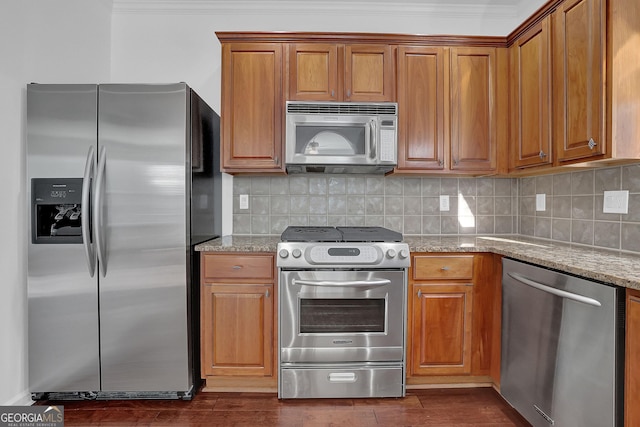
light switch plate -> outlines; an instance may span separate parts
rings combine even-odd
[[[248,194],[240,194],[239,201],[239,208],[243,210],[245,210],[249,208]]]
[[[607,213],[628,214],[628,208],[629,190],[623,190],[621,191],[604,191],[603,213]]]
[[[440,195],[440,211],[448,211],[450,210],[449,195]]]
[[[536,211],[545,211],[546,209],[546,194],[536,194]]]

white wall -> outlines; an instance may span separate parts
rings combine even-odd
[[[0,271],[3,277],[0,285],[0,405],[25,404],[30,402],[27,380],[26,247],[25,157],[25,142],[26,84],[30,82],[57,83],[105,81],[109,79],[111,0],[3,0],[0,4],[0,102],[0,144],[2,151],[0,158],[0,181],[3,187],[2,220],[3,224],[0,242]]]
[[[184,81],[194,88],[216,111],[220,112],[220,45],[215,35],[215,31],[273,31],[372,32],[414,34],[457,34],[506,36],[522,21],[521,9],[536,10],[545,0],[522,0],[518,7],[512,7],[514,2],[494,0],[494,6],[481,5],[467,0],[382,2],[359,0],[290,1],[282,0],[234,2],[219,0],[193,0],[182,4],[178,1],[159,2],[154,0],[114,0],[114,13],[112,21],[112,80],[118,82],[161,82]],[[223,183],[223,234],[232,234],[232,178],[226,174]]]
[[[2,149],[0,160],[0,181],[3,185],[4,202],[2,206],[3,227],[0,242],[0,343],[0,405],[21,404],[29,401],[27,390],[26,287],[26,210],[24,172],[25,150],[25,85],[30,82],[57,83],[124,82],[188,82],[216,111],[220,109],[220,47],[214,31],[348,31],[393,33],[507,35],[523,17],[511,9],[500,10],[499,5],[510,5],[506,0],[495,0],[498,8],[480,6],[469,0],[444,0],[437,7],[431,2],[405,0],[401,9],[396,2],[380,2],[394,7],[394,14],[366,0],[285,1],[279,0],[264,1],[192,0],[188,2],[143,0],[1,0],[0,5],[0,142]],[[226,233],[231,232],[231,177],[226,177],[225,184],[223,228]],[[531,7],[532,3],[542,4],[544,0],[521,0],[520,8]]]

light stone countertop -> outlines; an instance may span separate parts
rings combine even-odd
[[[639,255],[544,240],[515,235],[501,236],[419,236],[405,235],[404,240],[409,246],[411,252],[489,252],[602,282],[640,290],[640,259]],[[195,251],[230,252],[276,252],[277,243],[281,240],[279,235],[269,235],[265,236],[225,236],[202,243],[195,247]]]

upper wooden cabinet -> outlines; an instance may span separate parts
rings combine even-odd
[[[391,45],[379,44],[294,43],[288,45],[289,67],[288,71],[289,93],[288,100],[325,101],[393,101],[395,97],[394,68]]]
[[[554,157],[551,142],[551,91],[550,72],[551,62],[550,17],[546,17],[531,28],[516,41],[510,48],[510,97],[511,103],[510,118],[511,126],[510,131],[511,148],[509,165],[510,169],[552,164]]]
[[[497,170],[498,152],[498,103],[500,94],[498,90],[498,54],[496,48],[473,47],[473,48],[451,48],[450,89],[451,169],[457,171],[493,171]],[[507,68],[500,67],[506,73]],[[506,74],[500,77],[505,80]]]
[[[565,0],[552,15],[553,53],[553,130],[558,162],[596,158],[607,153],[607,147],[605,135],[605,95],[604,75],[606,35],[605,31],[606,15],[605,0]]]
[[[511,56],[512,104],[510,148],[511,154],[511,169],[521,175],[540,170],[553,171],[553,167],[569,166],[578,163],[590,166],[608,165],[640,161],[640,65],[640,46],[637,36],[640,25],[640,7],[637,0],[566,0],[558,3],[550,2],[546,8],[539,11],[508,37]],[[536,64],[524,64],[525,54],[534,55],[536,44],[545,49],[545,24],[550,38],[550,70],[551,108],[548,127],[543,124],[547,114],[542,108],[543,117],[537,117],[530,107],[525,115],[524,108],[542,100],[541,106],[548,105],[544,99],[546,92],[538,98],[534,93],[525,93],[524,79],[532,81],[537,78],[534,71]],[[552,135],[551,153],[556,158],[540,162],[535,159],[536,144],[545,148],[548,129]],[[540,87],[533,83],[527,87],[544,88],[544,78],[540,78]],[[538,139],[526,137],[534,134]],[[539,124],[541,131],[535,131]],[[529,43],[529,51],[524,50]]]
[[[248,172],[284,172],[284,167],[282,159],[283,153],[283,45],[278,43],[222,43],[222,103],[221,108],[222,170],[229,173]]]
[[[402,47],[398,48],[398,100],[399,108],[398,163],[397,172],[408,173],[436,172],[466,174],[490,174],[498,172],[500,160],[498,146],[506,142],[506,130],[498,128],[498,116],[500,111],[506,110],[508,101],[506,95],[508,88],[504,86],[504,93],[500,93],[499,80],[506,80],[508,67],[506,49],[489,47],[450,48],[438,47]]]
[[[397,99],[399,107],[398,118],[398,171],[415,171],[444,170],[449,161],[448,141],[445,121],[446,101],[448,105],[448,92],[445,86],[445,76],[448,72],[449,50],[441,47],[399,47],[397,54]]]

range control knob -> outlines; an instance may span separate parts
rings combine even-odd
[[[289,255],[289,251],[286,249],[281,249],[279,252],[280,259],[281,258],[287,258]]]
[[[409,257],[409,251],[407,249],[403,249],[399,251],[399,256],[401,259],[405,259]]]
[[[292,252],[292,256],[295,258],[300,258],[302,254],[301,250],[299,249],[294,249]]]
[[[393,259],[397,254],[396,250],[392,249],[388,249],[386,254],[388,258]]]

